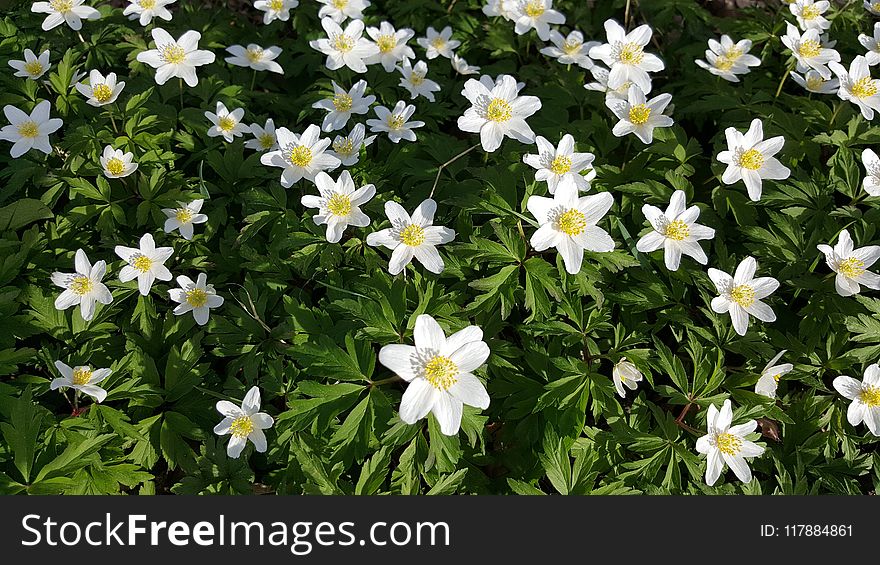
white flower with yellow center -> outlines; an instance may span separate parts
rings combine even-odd
[[[454,49],[460,46],[461,42],[457,40],[451,39],[452,35],[452,28],[447,26],[439,33],[432,27],[428,27],[426,33],[426,37],[416,39],[417,43],[426,50],[426,57],[430,60],[440,56],[452,59]]]
[[[78,393],[81,392],[93,398],[96,402],[100,403],[107,397],[107,391],[101,387],[97,385],[108,377],[112,372],[110,368],[93,369],[89,366],[77,366],[72,368],[66,364],[60,361],[55,361],[54,365],[62,377],[53,379],[50,385],[51,390],[71,388]]]
[[[250,133],[253,135],[253,139],[250,139],[245,142],[245,147],[251,149],[263,152],[274,150],[278,148],[278,143],[276,138],[274,121],[270,118],[266,120],[264,127],[254,123],[249,126]]]
[[[374,95],[364,95],[367,85],[366,80],[359,80],[347,91],[338,85],[335,81],[331,81],[334,92],[333,97],[320,100],[312,105],[313,108],[324,110],[328,112],[322,123],[322,130],[328,132],[341,129],[345,127],[353,114],[363,115],[368,113],[370,107],[377,99]]]
[[[191,240],[194,234],[194,225],[205,223],[209,220],[206,214],[200,213],[204,200],[202,199],[197,199],[188,203],[178,202],[179,207],[175,209],[161,209],[166,216],[163,230],[166,234],[176,230],[187,240]]]
[[[644,47],[650,42],[652,35],[652,29],[647,25],[642,25],[627,34],[622,26],[612,19],[608,19],[604,25],[607,37],[607,43],[590,48],[589,54],[590,58],[602,60],[610,69],[608,83],[609,89],[616,89],[629,82],[639,86],[643,92],[648,93],[651,88],[649,72],[658,72],[665,68],[663,61],[655,55],[644,51]]]
[[[699,453],[707,455],[707,463],[705,479],[709,486],[714,485],[726,465],[730,467],[739,480],[748,484],[752,479],[752,473],[745,459],[759,456],[764,453],[765,448],[745,438],[756,430],[758,423],[753,419],[743,424],[732,426],[732,412],[731,401],[726,399],[720,411],[713,405],[709,405],[707,417],[707,429],[708,433],[697,440],[696,448]]]
[[[398,101],[393,109],[390,110],[383,106],[378,106],[373,109],[378,119],[370,119],[365,122],[373,133],[387,132],[390,141],[397,144],[402,139],[410,141],[416,141],[416,136],[412,129],[421,127],[426,124],[422,121],[408,121],[415,111],[415,105],[408,105],[403,101]]]
[[[507,20],[512,20],[513,16],[512,11],[512,5],[515,0],[487,0],[486,4],[482,7],[482,11],[486,16],[493,17],[501,17]]]
[[[700,60],[694,62],[699,66],[707,70],[712,74],[731,82],[739,82],[738,75],[750,73],[750,67],[759,66],[761,62],[757,57],[748,54],[753,42],[749,40],[741,40],[735,44],[728,35],[722,35],[719,42],[713,39],[708,40],[709,48],[705,53],[706,61]]]
[[[267,450],[267,441],[263,430],[271,428],[275,420],[268,414],[259,411],[261,402],[259,389],[254,385],[246,394],[240,407],[228,401],[222,400],[217,402],[216,409],[224,418],[213,430],[216,435],[231,435],[227,448],[227,455],[232,458],[238,458],[249,440],[253,443],[256,451],[262,453]]]
[[[65,290],[56,298],[54,305],[57,310],[64,310],[79,304],[82,318],[87,322],[94,317],[96,301],[102,304],[110,304],[114,299],[102,280],[106,272],[106,263],[102,260],[92,265],[82,249],[77,249],[75,256],[75,272],[71,274],[58,272],[52,272],[51,279],[53,284]]]
[[[597,175],[591,165],[596,157],[591,153],[578,153],[574,151],[574,138],[569,134],[564,134],[556,148],[547,139],[541,136],[535,137],[539,154],[528,154],[523,156],[523,162],[537,170],[535,176],[536,181],[546,181],[550,195],[555,194],[558,186],[564,183],[574,183],[580,192],[590,190],[590,181]],[[586,175],[582,174],[583,170],[587,171]]]
[[[708,259],[698,241],[712,239],[716,230],[697,223],[700,211],[696,205],[686,208],[686,193],[677,189],[673,194],[665,212],[654,206],[646,204],[642,207],[642,212],[651,224],[652,230],[639,239],[635,248],[644,254],[663,248],[666,268],[675,272],[679,267],[682,254],[692,257],[701,265],[707,265]]]
[[[224,297],[217,295],[213,285],[208,285],[205,273],[200,273],[197,278],[197,282],[193,282],[189,277],[181,275],[175,278],[180,288],[169,289],[169,297],[178,304],[173,311],[173,315],[182,315],[191,311],[197,324],[201,326],[208,322],[210,314],[210,309],[222,306],[224,302]]]
[[[419,96],[423,96],[431,102],[435,102],[434,92],[439,92],[441,89],[440,85],[434,81],[426,78],[428,70],[427,64],[423,61],[418,61],[413,68],[409,60],[404,60],[402,64],[397,68],[402,75],[399,85],[407,89],[411,95],[411,99],[415,99]]]
[[[89,74],[89,78],[88,83],[78,82],[75,85],[76,90],[81,94],[87,98],[87,103],[95,107],[100,107],[115,102],[125,86],[126,82],[117,82],[117,76],[114,72],[109,73],[106,77],[97,70],[92,70]]]
[[[288,188],[303,178],[313,182],[316,174],[321,171],[336,169],[341,163],[339,159],[330,152],[325,151],[331,142],[326,138],[320,138],[320,128],[316,125],[309,125],[301,135],[292,133],[289,129],[282,127],[276,130],[279,149],[265,153],[261,157],[261,163],[268,166],[278,167],[283,169],[280,181],[283,187]]]
[[[779,281],[771,277],[754,278],[758,262],[752,257],[747,257],[738,266],[733,277],[722,271],[712,268],[708,268],[708,274],[720,295],[711,301],[711,309],[720,314],[729,313],[735,330],[739,335],[744,336],[748,328],[750,315],[764,322],[772,322],[776,320],[775,314],[769,305],[762,301],[779,287]]]
[[[347,19],[358,20],[363,19],[362,11],[371,5],[370,0],[317,0],[324,5],[320,9],[318,14],[320,18],[328,17],[334,21],[340,24]]]
[[[829,64],[830,68],[838,77],[840,84],[837,94],[839,98],[852,102],[859,108],[863,117],[867,120],[873,120],[875,110],[880,112],[880,80],[871,78],[869,67],[865,56],[858,56],[852,61],[848,72],[842,65],[833,62]]]
[[[569,33],[567,37],[555,30],[551,30],[549,38],[553,45],[541,49],[540,53],[548,56],[557,59],[559,63],[567,65],[575,64],[585,69],[591,69],[595,64],[589,56],[590,49],[601,44],[595,41],[584,42],[584,38],[581,32],[576,30]]]
[[[768,362],[762,371],[761,375],[755,386],[755,392],[764,396],[775,399],[779,381],[781,377],[793,370],[793,365],[790,363],[776,364],[786,352],[786,350],[782,350]]]
[[[415,258],[430,272],[438,274],[444,270],[444,262],[436,248],[437,245],[448,243],[454,239],[455,231],[445,227],[432,225],[437,206],[435,200],[427,199],[416,208],[411,217],[400,204],[393,201],[385,202],[385,213],[393,226],[370,234],[366,237],[366,243],[371,246],[383,246],[393,251],[389,264],[389,274],[397,275]]]
[[[264,12],[263,17],[263,24],[267,25],[276,20],[284,21],[288,21],[290,16],[290,10],[299,6],[299,0],[257,0],[254,4],[254,8]]]
[[[515,78],[509,75],[498,76],[490,90],[488,85],[493,84],[490,77],[484,75],[480,80],[470,79],[465,83],[462,95],[470,101],[471,105],[458,120],[458,126],[462,131],[480,134],[482,148],[488,152],[493,152],[499,148],[505,136],[515,139],[523,143],[533,144],[536,136],[525,120],[541,108],[541,102],[536,96],[518,96],[519,88]]]
[[[51,0],[45,1],[33,2],[31,12],[48,14],[41,26],[42,30],[47,31],[65,23],[73,30],[78,32],[82,27],[82,19],[91,20],[97,20],[101,18],[100,12],[94,8],[84,5],[84,0]]]
[[[485,387],[473,372],[485,363],[490,354],[489,346],[483,341],[483,332],[478,326],[469,326],[447,337],[435,319],[429,315],[423,314],[416,318],[413,335],[414,346],[402,344],[391,344],[381,347],[378,361],[408,383],[402,398],[399,410],[401,421],[411,425],[433,412],[443,434],[449,436],[458,434],[461,422],[463,405],[473,406],[482,409],[489,408],[490,398]]]
[[[827,29],[831,26],[831,22],[823,16],[830,6],[830,2],[826,0],[815,1],[813,0],[797,0],[789,4],[789,10],[796,18],[799,26],[804,31],[812,29],[823,31]]]
[[[817,245],[818,250],[824,254],[826,262],[829,268],[836,273],[835,282],[835,287],[838,294],[845,297],[860,293],[860,284],[877,291],[880,287],[880,275],[867,270],[880,258],[880,246],[872,245],[859,248],[855,248],[848,230],[844,229],[840,233],[837,244],[833,247],[823,244]]]
[[[638,382],[642,380],[643,376],[636,366],[625,357],[622,357],[614,366],[612,372],[612,377],[613,383],[617,392],[620,397],[625,398],[626,394],[625,386],[631,390],[636,390],[638,386]]]
[[[320,196],[304,195],[300,201],[305,207],[318,209],[318,213],[312,218],[317,225],[327,224],[326,237],[329,243],[338,243],[341,239],[344,230],[350,225],[358,227],[364,227],[370,225],[370,218],[360,210],[360,206],[369,201],[375,194],[375,187],[370,183],[355,190],[354,182],[348,170],[343,170],[336,182],[327,173],[321,172],[316,175],[315,182]]]
[[[53,152],[48,136],[62,127],[63,121],[59,118],[50,118],[51,102],[44,100],[37,104],[29,115],[23,111],[11,105],[4,106],[3,111],[9,123],[0,130],[0,139],[11,142],[10,155],[14,158],[18,158],[32,149],[36,149],[48,155]]]
[[[368,65],[381,63],[386,72],[392,72],[399,62],[415,58],[415,54],[411,47],[405,45],[415,34],[414,30],[405,28],[397,30],[388,22],[381,22],[380,27],[366,27],[366,33],[371,37],[379,51],[364,61]]]
[[[208,137],[222,137],[226,142],[233,143],[235,137],[240,137],[244,134],[250,132],[250,128],[241,122],[246,110],[239,108],[230,112],[222,102],[218,101],[216,104],[216,113],[208,111],[204,112],[205,117],[213,124],[207,131]]]
[[[226,51],[232,55],[224,60],[231,65],[248,68],[258,71],[268,71],[279,74],[283,74],[283,68],[275,60],[282,52],[281,48],[273,45],[266,48],[263,48],[255,44],[248,44],[247,47],[240,45],[233,45],[226,48]]]
[[[865,191],[871,196],[880,196],[880,159],[872,149],[867,148],[863,150],[861,157],[866,170],[866,174],[862,184]]]
[[[27,78],[32,80],[36,80],[43,76],[50,67],[49,58],[50,54],[49,50],[43,51],[38,58],[31,49],[25,49],[23,53],[25,60],[10,60],[8,65],[17,71],[13,76]]]
[[[138,164],[133,161],[133,153],[115,149],[108,144],[104,149],[102,155],[99,160],[103,170],[104,174],[107,178],[122,178],[128,176],[138,169]]]
[[[336,70],[345,66],[358,73],[364,73],[367,69],[365,61],[379,52],[379,48],[372,42],[362,36],[364,29],[364,24],[362,20],[357,19],[350,21],[344,30],[331,18],[326,17],[321,20],[321,24],[327,35],[327,38],[309,41],[309,46],[327,56],[325,64],[329,70]]]
[[[186,32],[176,40],[166,31],[161,28],[155,28],[150,31],[156,47],[152,49],[137,54],[137,60],[148,65],[156,70],[155,79],[157,84],[162,85],[172,77],[181,78],[189,87],[194,87],[199,83],[195,68],[215,62],[215,56],[212,52],[198,49],[198,43],[201,37],[199,32],[192,30]]]
[[[852,401],[847,411],[847,420],[854,427],[863,422],[873,435],[880,437],[880,367],[876,363],[869,366],[865,371],[862,382],[847,376],[840,376],[834,379],[833,386],[838,393]]]
[[[552,9],[552,0],[513,0],[511,11],[511,18],[515,23],[515,31],[518,35],[522,35],[534,28],[540,40],[547,41],[550,37],[550,25],[563,25],[566,19],[564,15],[558,11]]]
[[[644,143],[649,145],[653,140],[653,133],[655,128],[671,127],[674,122],[670,116],[663,114],[672,99],[671,94],[663,93],[648,100],[642,90],[635,84],[630,87],[626,101],[606,96],[606,104],[620,121],[612,128],[612,132],[616,137],[621,137],[631,133]]]
[[[538,253],[554,246],[562,257],[567,272],[571,274],[579,273],[582,265],[585,250],[596,252],[608,252],[614,250],[614,242],[606,231],[595,224],[606,214],[613,204],[613,196],[608,192],[587,196],[579,197],[577,187],[572,183],[559,185],[553,198],[531,195],[527,202],[527,208],[538,221],[540,228],[531,236],[530,243]]]
[[[857,37],[859,42],[867,51],[864,55],[869,66],[880,64],[880,22],[874,23],[873,31],[873,35],[869,36],[865,34],[861,34]]]
[[[451,64],[453,68],[458,74],[466,76],[468,75],[479,74],[481,67],[468,64],[468,62],[463,58],[455,54],[452,55]]]
[[[810,92],[821,94],[835,94],[839,87],[840,83],[837,78],[828,79],[824,78],[817,71],[810,69],[805,75],[801,75],[793,71],[789,72],[792,79],[799,85]]]
[[[343,166],[349,167],[357,163],[359,159],[361,148],[369,146],[377,137],[373,135],[365,137],[366,130],[364,124],[356,124],[348,136],[336,136],[333,141],[331,153],[341,160]]]
[[[874,15],[880,16],[880,0],[864,0],[863,7],[870,13]]]
[[[127,263],[120,271],[119,280],[124,283],[137,278],[140,295],[147,296],[155,280],[168,281],[172,280],[172,273],[163,265],[173,254],[173,247],[156,247],[152,235],[144,233],[139,242],[139,249],[116,245],[114,251],[121,259]]]
[[[596,65],[589,70],[596,82],[585,83],[584,88],[588,90],[605,93],[606,97],[606,105],[609,100],[628,100],[629,90],[634,84],[628,81],[619,87],[612,89],[608,86],[608,80],[610,75],[610,71],[603,67]],[[651,82],[649,81],[647,86],[652,87]],[[643,94],[650,94],[650,89]]]
[[[836,50],[823,46],[820,35],[820,31],[816,29],[810,29],[801,34],[797,27],[787,22],[787,30],[785,35],[781,37],[781,41],[791,52],[796,60],[796,68],[798,72],[804,73],[811,69],[816,70],[824,79],[830,79],[832,74],[828,64],[840,61],[840,55]]]
[[[123,15],[132,20],[139,20],[140,26],[146,26],[152,22],[154,18],[159,18],[165,21],[172,21],[172,13],[165,7],[177,1],[175,0],[128,0],[130,4],[124,8]]]
[[[719,153],[716,158],[727,166],[722,176],[722,182],[729,185],[742,180],[746,186],[750,200],[759,202],[762,192],[762,183],[763,179],[780,180],[790,177],[790,171],[773,156],[782,149],[785,141],[783,135],[764,140],[762,121],[756,118],[752,121],[745,136],[733,127],[726,128],[725,133],[728,149]]]

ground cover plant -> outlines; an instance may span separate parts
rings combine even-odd
[[[52,0],[8,4],[0,21],[0,149],[0,493],[137,494],[874,494],[880,481],[880,313],[877,234],[880,163],[872,148],[879,141],[880,81],[871,76],[880,60],[880,4],[869,2],[753,2],[526,0],[266,0],[234,2]]]

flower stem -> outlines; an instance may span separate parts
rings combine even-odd
[[[787,68],[784,73],[780,81],[775,94],[774,99],[778,98],[781,92],[783,86],[791,71],[793,70],[796,63],[792,62]]]
[[[453,163],[481,145],[478,143],[455,156],[441,165],[438,169],[436,177],[430,193],[428,198],[432,198],[439,182],[440,175],[445,168]]]
[[[253,93],[254,91],[257,74],[257,70],[255,68],[253,71],[252,78],[250,86],[250,92]]]
[[[390,383],[395,382],[402,380],[400,376],[394,375],[394,376],[384,379],[376,381],[369,381],[369,386],[377,386]]]
[[[183,80],[184,79],[180,78],[178,79],[179,85],[180,107],[182,111],[184,103],[183,94]]]

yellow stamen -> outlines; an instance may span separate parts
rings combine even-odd
[[[798,47],[799,54],[804,57],[808,58],[812,58],[818,56],[821,51],[821,45],[818,41],[814,40],[808,40],[804,41],[801,41]]]
[[[421,85],[425,80],[425,75],[416,72],[412,72],[409,79],[412,85],[417,86]]]
[[[815,75],[806,79],[805,83],[808,90],[819,90],[823,86],[826,81],[819,76]]]
[[[142,273],[146,273],[151,269],[153,262],[151,259],[143,255],[137,255],[131,259],[130,264],[134,269]]]
[[[246,56],[248,60],[252,63],[257,63],[262,61],[264,52],[262,48],[257,47],[255,48],[246,50]]]
[[[73,373],[72,378],[73,384],[78,385],[83,385],[88,384],[92,376],[92,371],[86,367],[76,369]]]
[[[878,90],[876,83],[869,75],[860,79],[853,84],[850,89],[852,95],[858,98],[865,98],[870,97],[876,94]]]
[[[812,20],[816,18],[820,15],[819,9],[814,5],[809,5],[804,7],[801,11],[801,15],[802,19],[807,20]]]
[[[138,3],[143,9],[148,10],[152,9],[155,7],[156,1],[154,0],[139,0]]]
[[[326,207],[330,213],[336,216],[347,216],[351,213],[352,205],[351,200],[347,195],[335,193],[327,201]]]
[[[28,138],[35,138],[39,136],[39,128],[35,122],[31,121],[27,121],[22,123],[18,126],[18,132],[21,137]]]
[[[340,155],[346,156],[351,155],[354,151],[354,142],[349,138],[347,137],[333,143],[333,148],[334,152]]]
[[[184,62],[186,56],[184,49],[175,43],[162,46],[159,50],[161,59],[167,64],[180,64]]]
[[[414,247],[422,245],[425,240],[425,232],[423,228],[416,224],[410,224],[401,231],[399,238],[400,242],[407,246]]]
[[[176,210],[175,219],[182,224],[189,223],[192,219],[194,214],[189,209],[185,208],[181,208]]]
[[[106,170],[112,175],[120,175],[124,172],[125,168],[124,162],[120,158],[114,157],[107,161]]]
[[[732,434],[726,433],[721,433],[716,435],[715,440],[715,445],[720,452],[732,456],[738,454],[742,447],[742,439]]]
[[[25,63],[24,69],[27,74],[31,76],[35,76],[40,75],[43,71],[43,65],[39,61],[36,60]]]
[[[863,385],[863,389],[860,395],[860,399],[867,407],[874,408],[880,407],[880,387],[869,385]]]
[[[346,7],[348,3],[348,0],[333,0],[332,3],[334,7],[340,10]]]
[[[93,96],[97,101],[101,103],[105,103],[109,101],[113,94],[112,90],[107,84],[101,83],[92,87],[92,92]]]
[[[395,36],[390,34],[385,34],[378,37],[377,44],[381,53],[388,53],[397,46],[397,40]]]
[[[575,40],[569,40],[567,39],[563,42],[562,49],[567,55],[572,55],[578,52],[583,44],[579,41]]]
[[[559,215],[556,221],[557,229],[570,236],[576,236],[582,233],[587,226],[586,217],[583,213],[576,209],[570,209]]]
[[[623,64],[638,65],[644,58],[643,48],[637,44],[633,43],[627,43],[622,48],[618,56],[618,60]]]
[[[93,290],[93,282],[88,276],[80,275],[73,278],[69,284],[68,289],[78,295],[81,296],[88,294]]]
[[[387,122],[390,129],[394,129],[394,130],[402,128],[405,123],[405,118],[401,115],[390,115]]]
[[[268,133],[264,133],[259,136],[259,143],[261,148],[265,150],[271,149],[275,143],[275,136]]]
[[[72,9],[73,5],[72,0],[50,0],[50,6],[58,12],[63,14],[68,12]]]
[[[758,170],[764,165],[764,157],[762,153],[756,149],[753,148],[746,151],[741,154],[738,159],[738,165],[743,168],[751,170]]]
[[[857,258],[853,257],[849,257],[838,264],[838,272],[849,278],[856,278],[862,275],[865,271],[865,263]]]
[[[233,436],[244,438],[248,436],[254,430],[253,422],[249,416],[240,416],[231,423],[230,429]]]
[[[283,8],[283,0],[269,0],[268,7],[273,11],[278,12],[282,10]]]
[[[333,38],[332,44],[334,49],[341,52],[348,52],[352,50],[355,43],[354,39],[344,34],[339,34]]]
[[[347,112],[351,110],[353,103],[352,97],[345,93],[340,93],[335,95],[332,101],[334,107],[336,111],[341,112]]]
[[[458,381],[457,377],[459,370],[455,363],[449,357],[437,356],[433,357],[424,367],[425,377],[434,388],[440,390],[445,391]]]
[[[227,114],[226,116],[219,117],[217,125],[219,129],[225,132],[229,132],[233,130],[237,124],[236,120]]]
[[[512,106],[506,101],[499,98],[495,98],[488,105],[486,113],[486,119],[499,123],[503,123],[509,120],[512,116]]]
[[[630,108],[628,118],[631,123],[635,125],[643,125],[649,120],[651,113],[651,109],[644,104],[639,104]]]
[[[312,160],[312,152],[310,148],[303,146],[296,146],[291,151],[289,159],[292,164],[301,167],[305,167],[309,165]]]
[[[543,0],[530,0],[526,5],[524,9],[524,13],[531,18],[537,18],[544,14],[546,10]]]
[[[446,44],[446,42],[442,37],[438,36],[431,42],[431,46],[438,50],[443,48]]]
[[[549,168],[554,174],[559,175],[563,175],[567,173],[571,170],[572,161],[569,157],[560,155],[555,157],[551,163]]]
[[[730,300],[744,308],[751,306],[755,301],[756,294],[753,288],[746,284],[745,284],[734,287],[730,292]]]
[[[186,301],[194,308],[200,308],[205,306],[207,302],[208,295],[206,291],[198,288],[195,288],[186,292]]]
[[[666,225],[664,234],[667,238],[678,241],[681,241],[685,239],[689,236],[689,226],[681,220],[675,220]]]

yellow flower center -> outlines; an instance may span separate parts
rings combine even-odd
[[[186,292],[186,301],[194,308],[200,308],[205,306],[207,302],[208,295],[206,291],[198,288],[195,288]]]
[[[689,226],[681,220],[675,220],[666,225],[664,234],[667,238],[678,241],[682,241],[689,236]]]
[[[184,49],[175,43],[163,46],[159,50],[160,56],[166,64],[180,64],[184,62],[185,58],[185,53]]]
[[[742,446],[742,440],[738,437],[732,434],[726,433],[721,433],[716,435],[715,440],[715,445],[720,452],[732,456],[738,454]]]
[[[399,238],[400,242],[407,246],[414,247],[422,245],[425,240],[425,230],[421,226],[414,224],[410,224],[401,231]]]
[[[715,66],[718,69],[725,72],[730,70],[741,56],[741,53],[739,49],[734,48],[723,55],[716,59]]]
[[[291,151],[289,159],[292,164],[301,167],[305,167],[309,165],[312,159],[312,152],[310,148],[303,146],[296,146]]]
[[[101,83],[92,87],[92,93],[93,97],[100,103],[105,103],[109,101],[112,96],[113,92],[111,88],[107,84]]]
[[[744,308],[751,306],[755,301],[755,292],[753,288],[746,284],[745,284],[734,287],[730,292],[730,300]]]
[[[28,121],[21,123],[18,127],[18,132],[21,137],[28,138],[35,138],[39,136],[39,129],[36,123],[32,121]]]
[[[860,396],[860,400],[869,407],[873,408],[880,407],[880,387],[869,385],[864,385]]]
[[[622,63],[632,65],[637,65],[642,61],[644,56],[643,49],[640,45],[633,43],[626,43],[621,49],[618,56],[618,60]]]
[[[587,226],[586,217],[583,213],[576,209],[570,209],[559,215],[556,221],[558,230],[570,236],[576,236],[582,233]]]
[[[458,381],[457,377],[459,370],[455,363],[449,357],[437,356],[433,357],[424,367],[425,377],[432,386],[439,390],[445,391]]]
[[[562,49],[567,55],[572,55],[579,51],[582,45],[582,42],[575,40],[568,40],[568,39],[563,42]]]
[[[850,257],[838,263],[838,272],[849,278],[856,278],[862,275],[865,271],[865,263],[862,261],[854,257]]]
[[[254,430],[253,422],[249,416],[241,416],[233,420],[230,427],[231,433],[234,436],[244,438],[248,436]]]
[[[146,273],[151,269],[153,262],[151,259],[143,255],[138,255],[130,261],[131,266],[136,270],[142,273]]]
[[[524,9],[524,13],[531,18],[537,18],[544,14],[546,10],[543,0],[530,0],[526,5]]]
[[[138,3],[143,9],[148,10],[152,9],[154,8],[156,3],[155,0],[139,0]]]
[[[329,198],[326,205],[329,212],[336,216],[346,216],[350,214],[352,207],[351,199],[347,195],[335,193]]]
[[[826,81],[819,76],[814,75],[809,78],[807,78],[805,82],[808,89],[811,90],[819,90],[823,86]]]
[[[354,142],[349,138],[347,137],[333,143],[333,150],[338,154],[346,156],[353,154],[354,150]]]
[[[189,223],[193,217],[193,213],[189,209],[185,208],[181,208],[176,210],[175,218],[177,221],[183,224]]]
[[[50,6],[58,12],[63,14],[70,11],[73,6],[72,0],[50,0]]]
[[[762,153],[756,149],[752,148],[744,152],[739,156],[738,165],[743,168],[751,170],[758,170],[764,165],[764,157]]]
[[[781,374],[773,374],[772,376],[774,380],[774,381],[778,383],[781,377]]]
[[[68,289],[80,296],[90,293],[93,289],[93,281],[87,276],[80,275],[73,278],[69,284]]]
[[[646,123],[650,117],[651,113],[651,109],[644,104],[639,104],[630,108],[628,117],[630,122],[635,125],[641,125]]]
[[[486,113],[486,118],[491,121],[502,123],[508,121],[512,116],[512,106],[506,101],[499,98],[495,98],[488,105]]]
[[[858,98],[865,98],[873,96],[877,93],[878,89],[874,80],[869,75],[860,79],[853,84],[850,90],[852,95]]]
[[[352,97],[345,93],[340,93],[335,95],[332,101],[334,107],[336,111],[341,112],[347,112],[351,110],[353,103]]]
[[[246,56],[248,60],[252,63],[257,63],[262,61],[264,52],[262,48],[257,47],[255,48],[246,50]]]
[[[821,51],[821,47],[820,43],[816,40],[808,40],[800,42],[798,50],[800,54],[804,57],[809,58],[815,57],[819,55]]]
[[[37,60],[28,62],[24,65],[24,69],[30,76],[34,76],[39,75],[43,72],[43,65]]]
[[[385,34],[378,37],[377,44],[381,53],[387,53],[396,47],[397,43],[396,36],[389,34]]]
[[[273,147],[275,143],[275,136],[268,133],[264,133],[259,136],[259,143],[262,149],[267,150]]]
[[[802,8],[801,15],[802,19],[807,20],[812,20],[816,18],[820,15],[819,9],[814,5],[809,5]]]
[[[236,120],[228,115],[227,116],[223,116],[218,119],[218,128],[226,132],[232,131],[236,125]]]
[[[73,372],[72,379],[73,384],[78,385],[83,385],[87,384],[90,380],[92,375],[92,371],[88,368],[78,368]]]
[[[334,7],[340,10],[346,7],[348,3],[348,0],[333,0],[332,3]]]
[[[390,115],[388,118],[388,124],[389,128],[396,130],[402,128],[405,122],[405,118],[401,115]]]
[[[442,37],[438,36],[431,42],[431,46],[438,50],[443,48],[446,44],[446,42]]]
[[[571,170],[572,161],[569,157],[560,155],[555,157],[551,163],[549,168],[554,174],[559,175],[563,175],[567,173]]]
[[[117,157],[113,157],[107,161],[106,170],[112,175],[120,175],[124,172],[125,168],[123,161]]]
[[[273,11],[278,12],[282,10],[283,8],[283,0],[269,0],[268,7]]]
[[[338,34],[333,40],[332,44],[334,49],[341,52],[348,52],[352,50],[355,43],[354,39],[344,34]]]
[[[417,86],[421,85],[425,80],[425,75],[420,73],[412,72],[409,79],[412,85]]]

